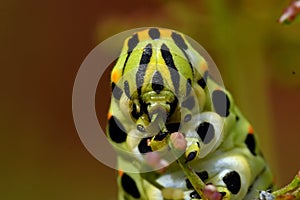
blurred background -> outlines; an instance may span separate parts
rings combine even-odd
[[[83,1],[57,1],[53,0],[37,1],[31,0],[25,1],[9,0],[0,2],[0,59],[1,63],[0,124],[1,141],[0,148],[0,199],[6,200],[25,199],[33,200],[38,199],[50,200],[55,199],[90,200],[109,199],[114,200],[118,196],[115,179],[116,172],[102,164],[91,156],[80,141],[73,123],[71,103],[72,99],[72,89],[77,71],[85,57],[94,47],[106,38],[125,30],[139,27],[152,26],[171,28],[184,33],[198,41],[210,54],[219,68],[226,86],[231,91],[236,102],[246,117],[251,121],[259,135],[262,149],[275,174],[277,184],[281,186],[289,182],[300,168],[299,144],[300,104],[300,22],[289,25],[281,25],[276,22],[283,10],[290,2],[282,0],[268,0],[264,1],[252,0],[237,1],[199,0],[161,0],[143,1],[137,0],[127,1],[105,0]],[[108,99],[103,99],[103,106],[107,105]],[[107,79],[103,79],[103,84],[107,84]]]

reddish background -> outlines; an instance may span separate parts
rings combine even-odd
[[[1,134],[0,199],[115,199],[116,195],[115,171],[103,165],[89,154],[81,142],[74,127],[71,108],[73,83],[81,63],[85,57],[98,43],[111,35],[127,29],[143,26],[163,26],[177,29],[201,41],[218,63],[227,64],[220,54],[227,56],[218,43],[214,41],[212,31],[214,24],[210,22],[213,18],[206,3],[186,1],[185,6],[177,1],[157,0],[145,2],[139,1],[47,1],[13,1],[1,1],[0,12],[0,30],[1,90],[0,99],[1,113],[0,128]],[[273,132],[269,136],[275,139],[274,143],[277,168],[277,179],[280,185],[287,183],[300,168],[299,149],[299,127],[300,95],[299,24],[281,28],[275,21],[286,3],[270,1],[264,3],[249,1],[241,3],[228,2],[228,6],[236,17],[237,23],[246,24],[249,28],[248,35],[240,35],[240,38],[230,38],[232,42],[240,46],[240,50],[250,55],[254,51],[243,47],[245,41],[251,43],[251,36],[262,29],[269,29],[269,37],[265,38],[265,49],[267,89],[265,93],[271,111],[269,115]],[[256,93],[251,93],[244,97],[252,106],[251,108],[242,103],[241,107],[255,124],[261,124],[255,115]],[[225,67],[219,70],[225,74],[224,81],[233,87]],[[279,30],[289,32],[284,39],[275,37]],[[266,28],[259,22],[272,24]],[[254,91],[258,88],[252,88],[249,82],[249,91]],[[238,90],[233,90],[233,94],[239,94]],[[202,24],[195,19],[200,17]],[[199,36],[198,31],[204,35]]]

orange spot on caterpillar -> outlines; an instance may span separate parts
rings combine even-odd
[[[121,176],[125,173],[123,171],[119,170],[118,171],[118,176],[122,177]]]
[[[200,65],[200,70],[203,72],[209,69],[208,68],[206,61],[202,61]]]
[[[169,30],[165,29],[160,29],[160,32],[161,38],[166,38],[171,37],[171,33],[173,33]]]
[[[120,74],[118,72],[114,71],[112,73],[112,80],[115,84],[116,83],[118,82],[120,78]]]
[[[145,30],[137,32],[138,34],[138,39],[141,41],[147,40],[151,39],[148,34],[149,29],[145,29]]]
[[[251,134],[255,133],[254,132],[253,128],[250,124],[248,128],[248,133]]]
[[[108,112],[107,117],[107,119],[110,119],[112,115],[112,113],[110,112]]]

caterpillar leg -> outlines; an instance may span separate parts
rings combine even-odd
[[[248,192],[245,198],[245,200],[253,200],[254,195],[255,197],[259,196],[259,191],[266,191],[271,192],[271,191],[273,188],[273,177],[270,170],[269,171],[268,167],[265,167],[261,172],[256,178],[253,183],[249,188]]]
[[[187,140],[189,144],[186,149],[185,155],[187,163],[188,162],[189,162],[195,159],[199,156],[200,148],[199,140],[195,138],[187,138]]]

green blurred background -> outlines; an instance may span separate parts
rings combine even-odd
[[[288,26],[280,25],[276,22],[288,1],[278,0],[247,0],[241,1],[197,0],[103,1],[57,1],[53,0],[37,1],[31,0],[25,1],[9,0],[0,2],[0,32],[1,90],[0,99],[1,117],[0,124],[1,138],[0,153],[1,157],[0,172],[0,200],[29,199],[27,200],[44,199],[68,199],[77,200],[116,199],[115,171],[103,165],[89,154],[79,139],[73,123],[71,106],[72,88],[76,73],[86,55],[99,43],[108,37],[125,30],[138,27],[157,26],[175,29],[187,34],[199,42],[211,55],[219,68],[226,86],[232,93],[236,102],[258,132],[265,157],[271,164],[279,186],[287,183],[300,168],[299,144],[300,106],[300,22]]]

